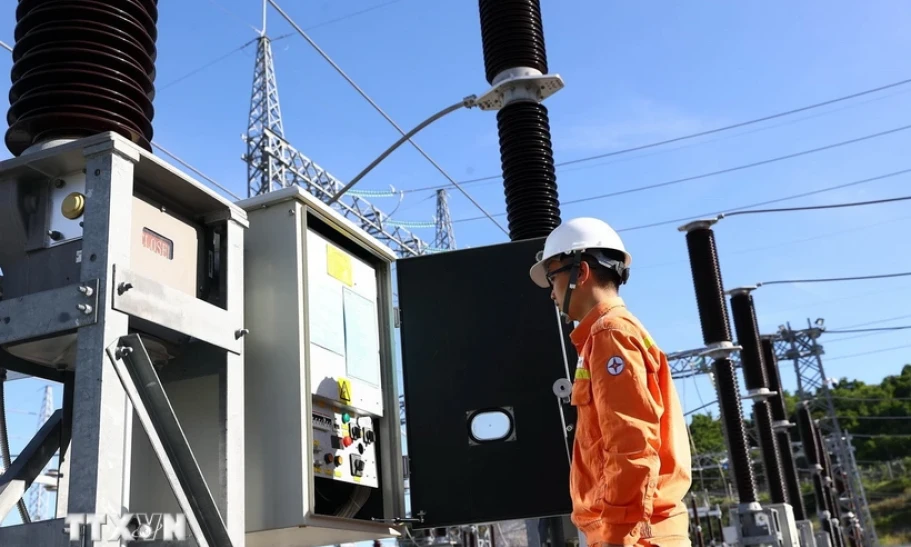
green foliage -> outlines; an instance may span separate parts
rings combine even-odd
[[[724,452],[725,448],[723,433],[720,425],[720,421],[712,417],[711,414],[697,414],[692,417],[690,429],[697,454]]]

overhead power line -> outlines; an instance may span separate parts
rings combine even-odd
[[[753,168],[849,145],[911,129],[911,124],[876,133],[811,149],[724,169],[682,178],[630,188],[609,193],[585,197],[572,200],[561,201],[561,206],[583,203],[670,186]],[[481,220],[485,217],[473,217],[457,220],[453,222],[465,222]],[[507,213],[499,213],[493,216],[505,216]]]
[[[906,326],[882,327],[873,328],[855,329],[826,329],[825,332],[828,333],[844,334],[855,333],[878,332],[904,330],[911,329],[911,325],[904,325]]]
[[[619,229],[618,232],[631,231],[674,224],[678,224],[682,222],[719,215],[725,215],[730,216],[733,212],[790,200],[819,194],[845,188],[882,180],[906,174],[911,173],[911,168],[863,179],[831,186],[815,190],[740,206],[724,210],[720,210],[679,218],[672,219],[626,228]]]
[[[820,205],[770,209],[763,209],[736,211],[719,215],[720,218],[725,217],[749,214],[760,214],[780,212],[787,212],[813,210],[831,209],[872,205],[911,200],[911,196],[901,196],[903,197],[888,198],[873,200]]]
[[[704,131],[688,134],[683,136],[650,143],[611,152],[588,156],[572,160],[556,163],[555,167],[560,167],[630,153],[722,132],[747,126],[783,117],[845,101],[892,88],[906,85],[911,83],[911,79],[903,80],[833,99],[754,119]],[[461,184],[468,184],[501,178],[502,175],[492,175],[461,181]],[[434,190],[445,188],[445,186],[434,186],[409,190],[405,192],[414,192]]]
[[[273,0],[267,0],[273,7],[321,56],[379,113],[404,137],[407,133],[355,82],[334,62],[328,54],[324,52],[290,16]],[[508,235],[508,231],[488,212],[456,181],[412,139],[408,139],[409,143],[426,159],[454,186],[476,207],[484,214],[484,218],[490,219],[503,233]]]
[[[842,355],[834,357],[827,357],[826,360],[830,361],[853,358],[862,357],[875,354],[889,352],[900,349],[911,348],[911,344],[905,344],[901,345],[878,349],[864,352],[846,355]]]
[[[900,273],[884,274],[852,277],[830,278],[808,279],[780,280],[761,282],[756,285],[761,286],[779,284],[792,284],[815,283],[853,281],[890,278],[911,276],[911,272],[902,272]]]

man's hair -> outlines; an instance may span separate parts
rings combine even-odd
[[[582,253],[582,260],[588,264],[595,280],[600,284],[608,287],[618,292],[622,282],[620,274],[614,269],[606,267],[600,263],[596,257],[588,253]],[[600,251],[602,257],[617,261],[623,265],[625,258],[623,253],[611,250]],[[572,260],[570,255],[563,255],[560,262],[568,263]]]

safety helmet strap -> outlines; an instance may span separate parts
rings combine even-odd
[[[565,290],[563,309],[561,313],[564,319],[567,324],[572,321],[569,315],[569,307],[572,294],[572,290],[576,288],[582,255],[582,250],[577,250],[573,252],[573,260],[571,269],[569,282]]]

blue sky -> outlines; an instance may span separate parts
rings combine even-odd
[[[872,5],[814,0],[798,4],[701,2],[652,4],[628,2],[542,0],[550,72],[561,74],[567,87],[548,100],[556,162],[566,161],[701,131],[835,98],[909,78],[906,56],[911,5],[895,2]],[[401,126],[408,129],[447,104],[486,88],[476,1],[447,0],[284,2],[284,10]],[[181,78],[254,38],[262,14],[259,0],[186,0],[161,2],[155,140],[238,195],[246,195],[243,133],[246,128],[255,49],[252,45],[187,78]],[[560,198],[570,200],[711,172],[881,132],[911,123],[911,84],[774,121],[618,157],[582,163],[558,170]],[[779,279],[847,276],[910,271],[911,206],[901,202],[873,207],[729,218],[715,227],[726,287]],[[910,168],[911,131],[900,131],[884,137],[734,173],[563,207],[563,218],[596,215],[620,229],[773,199]],[[343,181],[353,176],[400,135],[301,38],[295,35],[273,43],[286,136],[298,149]],[[631,280],[622,294],[666,352],[699,347],[701,336],[684,236],[671,225],[622,233],[634,260]],[[833,329],[908,315],[910,277],[879,281],[763,287],[755,293],[761,330],[767,334],[788,320],[799,327],[820,316]],[[500,173],[495,114],[474,110],[455,113],[424,130],[415,140],[458,181]],[[907,330],[869,336],[833,335],[824,337],[828,375],[876,382],[911,361],[911,347],[880,351],[909,344]],[[358,185],[360,190],[409,189],[446,184],[446,180],[413,149],[404,145]],[[908,195],[910,174],[781,203],[788,207]],[[488,220],[460,221],[480,214],[456,189],[450,200],[458,247],[489,245],[508,238]],[[403,221],[430,221],[435,210],[432,192],[371,200]],[[28,379],[11,385],[8,406],[21,411],[38,411],[42,383]],[[505,211],[502,183],[497,180],[463,186],[491,213]],[[707,377],[677,382],[687,409],[715,399]],[[15,452],[35,429],[36,416],[14,412],[9,415]],[[16,1],[1,1],[0,39],[12,44]],[[274,37],[294,31],[271,9],[267,31]],[[785,388],[794,388],[793,368],[783,368]],[[910,324],[911,316],[874,326]],[[9,57],[0,56],[0,70],[9,70]],[[433,240],[433,231],[420,229],[423,239]]]

